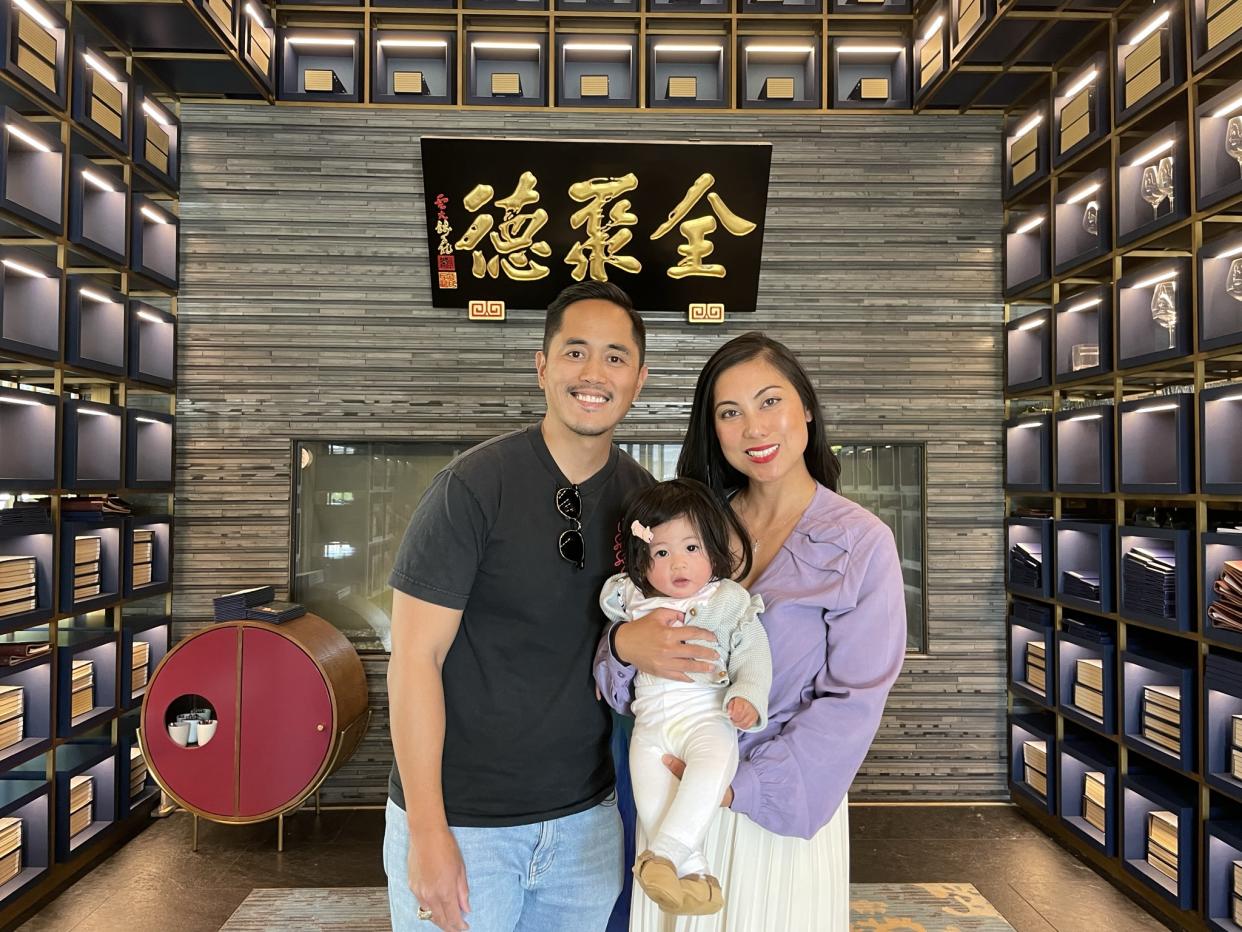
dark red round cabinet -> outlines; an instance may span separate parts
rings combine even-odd
[[[191,636],[169,651],[154,673],[142,705],[140,740],[150,771],[161,787],[185,809],[214,821],[243,823],[267,820],[294,809],[353,754],[368,722],[366,680],[360,659],[343,635],[323,618],[309,614],[280,625],[249,621],[220,622]],[[168,725],[193,709],[209,710],[217,725],[207,741],[182,745],[172,737]]]

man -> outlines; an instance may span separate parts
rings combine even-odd
[[[463,454],[436,476],[413,516],[391,576],[394,598],[389,690],[395,766],[391,775],[384,854],[394,928],[521,932],[602,931],[622,885],[622,835],[609,752],[609,715],[593,690],[592,659],[602,626],[598,590],[615,569],[622,506],[629,493],[652,482],[650,475],[612,444],[613,433],[646,381],[644,324],[624,292],[610,283],[583,282],[566,288],[549,308],[536,368],[548,407],[540,424],[493,439]]]

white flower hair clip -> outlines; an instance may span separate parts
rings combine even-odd
[[[652,543],[654,536],[652,529],[642,524],[638,520],[634,520],[631,525],[630,530],[632,535],[648,544]]]

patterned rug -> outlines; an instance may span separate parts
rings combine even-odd
[[[851,889],[851,932],[1012,932],[1012,928],[972,884],[852,884]],[[255,889],[222,927],[221,932],[391,932],[385,888],[307,888],[303,889]]]

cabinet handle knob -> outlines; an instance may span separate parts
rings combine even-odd
[[[325,725],[321,723],[317,724],[316,728],[318,732],[323,732],[325,729]]]

